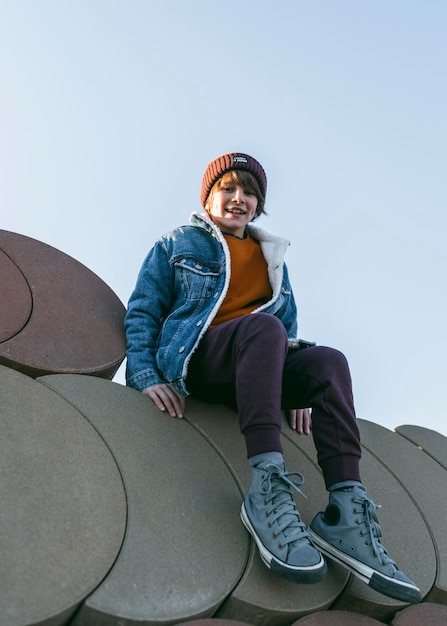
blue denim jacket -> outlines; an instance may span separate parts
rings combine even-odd
[[[158,383],[171,383],[183,395],[189,395],[185,383],[189,361],[216,314],[228,289],[230,273],[230,256],[227,244],[219,228],[213,224],[206,214],[192,213],[189,225],[181,226],[161,237],[147,255],[139,274],[135,288],[130,298],[125,323],[128,350],[126,378],[127,385],[139,390]],[[247,228],[253,239],[259,241],[268,266],[268,272],[272,290],[272,298],[252,313],[262,311],[277,316],[283,323],[292,346],[296,343],[297,323],[297,311],[283,256],[289,244],[285,239],[271,235],[251,224]]]

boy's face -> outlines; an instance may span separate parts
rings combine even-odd
[[[230,233],[238,237],[243,237],[246,225],[255,217],[258,200],[253,191],[229,180],[219,190],[215,191],[212,203],[209,210],[209,213],[212,220],[222,231]]]

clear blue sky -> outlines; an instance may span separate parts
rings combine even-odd
[[[447,3],[443,0],[253,0],[217,2],[210,0],[0,0],[0,228],[31,236],[71,255],[97,273],[126,304],[145,254],[160,234],[187,220],[192,210],[199,210],[200,179],[209,160],[232,149],[250,153],[264,165],[268,176],[267,215],[258,224],[291,240],[287,259],[299,306],[300,336],[342,349],[350,360],[358,416],[391,427],[410,422],[447,433],[447,321],[446,273],[447,195],[446,191],[447,101]],[[123,382],[122,369],[115,380]]]

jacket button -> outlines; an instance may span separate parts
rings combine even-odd
[[[185,349],[185,346],[183,346],[179,349],[179,353],[183,353]]]
[[[200,320],[196,323],[196,326],[201,326],[203,322],[204,321]]]

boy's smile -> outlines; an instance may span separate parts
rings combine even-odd
[[[239,185],[232,183],[226,185],[215,193],[212,205],[209,212],[211,218],[215,224],[219,226],[224,232],[228,232],[238,237],[243,237],[246,225],[255,217],[258,200],[255,194],[250,189],[244,189]]]

